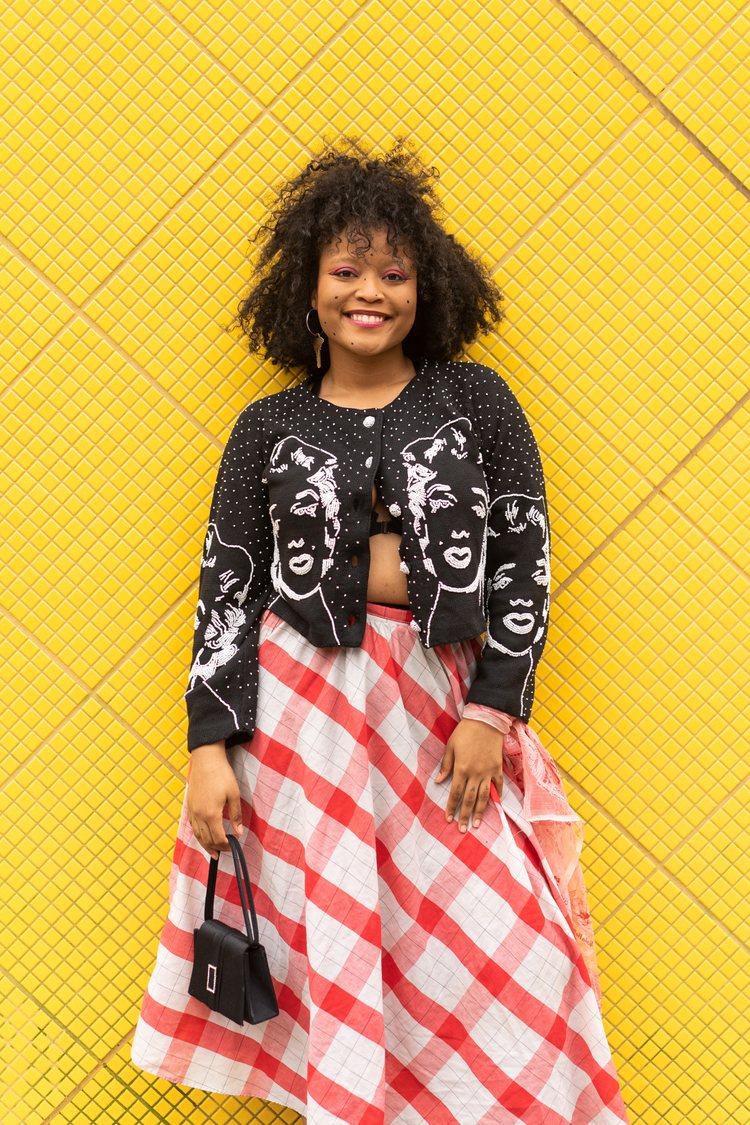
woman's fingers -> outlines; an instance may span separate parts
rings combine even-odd
[[[472,778],[467,781],[460,807],[458,821],[459,831],[463,832],[467,831],[469,821],[475,805],[479,788],[476,780]]]
[[[211,858],[218,858],[218,850],[212,842],[211,837],[211,831],[208,825],[202,821],[194,818],[190,821],[194,837],[203,849],[208,852]]]
[[[498,796],[502,796],[502,772],[487,776],[466,776],[454,773],[453,781],[446,805],[446,820],[451,821],[457,817],[459,830],[465,833],[470,823],[475,827],[479,826],[490,799],[492,781],[496,785]]]
[[[490,799],[491,783],[495,781],[500,796],[502,789],[502,776],[491,775],[483,777],[472,777],[454,780],[446,807],[446,817],[450,822],[455,816],[458,808],[458,827],[461,832],[467,831],[470,821],[475,828],[479,826]]]
[[[193,751],[188,786],[188,810],[195,839],[213,858],[217,858],[220,851],[229,851],[229,843],[224,826],[224,811],[226,810],[234,832],[239,837],[242,831],[241,797],[237,780],[223,748],[212,745]]]
[[[220,851],[228,851],[230,847],[223,823],[223,819],[221,813],[211,818],[207,823],[209,834],[209,846]]]
[[[193,832],[198,843],[214,858],[218,858],[218,851],[228,851],[229,845],[223,826],[221,814],[217,817],[211,817],[204,819],[194,818],[192,822]]]
[[[448,822],[457,817],[459,830],[465,832],[471,823],[477,828],[489,802],[492,781],[496,786],[499,797],[502,793],[504,735],[487,724],[477,721],[462,719],[455,728],[447,742],[440,768],[434,779],[439,783],[447,776],[447,765],[451,767],[453,775],[444,813]]]
[[[454,771],[453,779],[446,803],[446,818],[449,822],[454,818],[455,812],[462,795],[465,783],[463,776],[459,777]]]
[[[469,816],[473,816],[473,826],[476,827],[480,826],[482,816],[489,800],[490,792],[491,779],[483,779],[478,788],[475,806],[473,810],[469,812]]]

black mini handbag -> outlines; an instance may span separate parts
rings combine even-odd
[[[264,948],[260,943],[257,919],[247,867],[242,849],[236,837],[228,835],[245,923],[246,934],[213,918],[214,899],[219,860],[211,858],[208,876],[203,924],[194,931],[194,964],[188,991],[190,995],[239,1025],[245,1022],[256,1024],[278,1015],[279,1010]]]

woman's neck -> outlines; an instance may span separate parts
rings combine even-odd
[[[382,396],[387,396],[389,400],[415,376],[415,369],[411,361],[400,351],[394,354],[390,352],[375,356],[358,356],[348,353],[343,356],[332,356],[331,366],[321,379],[320,396],[343,405],[361,399],[365,405],[376,407],[376,400]]]

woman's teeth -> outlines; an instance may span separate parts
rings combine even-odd
[[[383,316],[372,314],[365,314],[356,313],[352,314],[346,314],[354,323],[366,325],[377,325],[385,323],[387,318]]]

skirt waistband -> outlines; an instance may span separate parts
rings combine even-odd
[[[386,605],[382,603],[366,602],[366,611],[368,615],[406,623],[413,621],[413,615],[410,609],[405,606]]]

